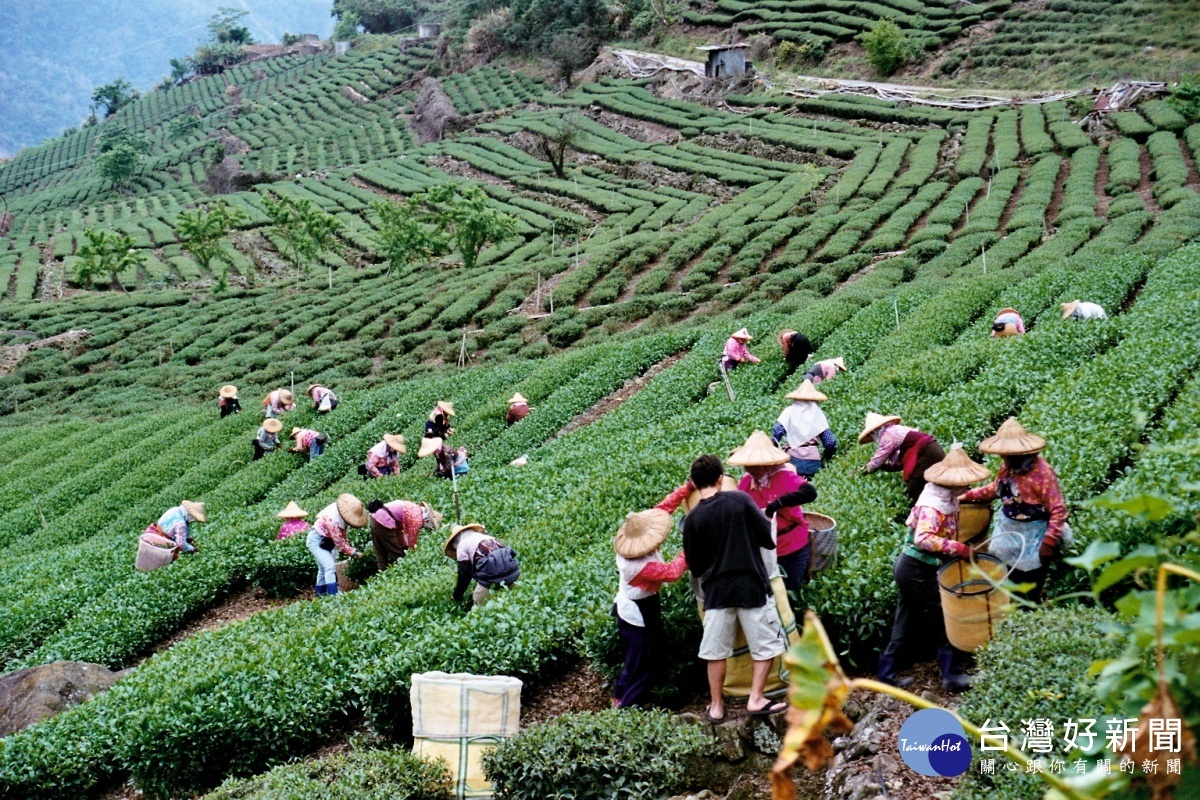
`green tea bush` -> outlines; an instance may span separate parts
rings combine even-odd
[[[495,786],[497,800],[543,800],[554,797],[570,797],[580,800],[656,800],[677,793],[687,785],[689,761],[703,751],[708,739],[699,727],[683,725],[663,711],[615,710],[569,714],[535,725],[506,741],[484,756],[484,770]]]
[[[231,779],[204,796],[203,800],[279,800],[283,798],[304,798],[308,800],[450,800],[454,799],[453,784],[444,762],[433,763],[419,758],[404,749],[388,750],[361,750],[281,766],[256,777],[241,779]]]

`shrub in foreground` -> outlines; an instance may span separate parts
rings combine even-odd
[[[229,780],[207,795],[203,800],[277,800],[281,798],[304,798],[308,800],[450,800],[454,797],[451,778],[444,762],[432,762],[422,759],[403,749],[388,750],[364,750],[285,765],[251,778]]]

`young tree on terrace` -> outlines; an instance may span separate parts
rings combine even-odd
[[[278,200],[264,194],[262,198],[263,208],[273,225],[273,230],[283,242],[281,253],[295,268],[298,282],[300,278],[302,261],[318,258],[321,254],[338,249],[337,235],[342,231],[342,223],[333,216],[321,210],[306,198],[293,198],[285,196]],[[329,285],[332,289],[332,266],[329,266]]]
[[[221,241],[231,229],[245,222],[247,217],[241,208],[229,208],[224,202],[218,202],[193,210],[180,212],[177,219],[177,231],[183,249],[187,250],[205,271],[211,271],[210,266],[215,259],[225,263],[218,277],[216,291],[223,291],[227,286],[229,258],[221,248]]]
[[[137,97],[137,92],[129,81],[123,78],[119,78],[111,83],[95,88],[92,97],[92,109],[104,108],[106,118],[111,116]]]
[[[574,73],[592,63],[598,54],[599,44],[593,37],[568,32],[564,32],[555,35],[550,41],[547,52],[557,68],[559,77],[563,79],[567,88],[571,88]]]
[[[446,253],[451,247],[460,254],[464,267],[471,270],[476,265],[479,255],[487,245],[500,242],[514,235],[517,229],[517,219],[490,206],[484,192],[476,185],[459,186],[446,183],[412,199],[430,205],[431,220],[437,228],[433,236],[443,241],[439,246]]]
[[[867,52],[869,60],[881,76],[890,76],[908,59],[910,48],[904,33],[892,19],[881,19],[876,22],[869,31],[863,33],[858,37]]]
[[[95,279],[105,275],[109,275],[112,288],[123,288],[119,281],[119,274],[127,270],[135,269],[145,261],[145,254],[134,249],[132,240],[127,234],[89,228],[83,232],[87,241],[79,248],[78,253],[82,260],[75,268],[77,282],[85,288],[90,287]]]
[[[584,135],[580,127],[578,117],[572,114],[565,114],[551,123],[551,131],[542,134],[539,143],[539,148],[546,157],[558,178],[565,178],[564,164],[567,151],[578,144]]]
[[[419,206],[412,198],[396,202],[381,199],[370,204],[380,219],[374,242],[377,252],[389,262],[388,272],[405,264],[438,256],[445,252],[445,242]]]
[[[94,161],[98,173],[116,188],[128,186],[141,169],[143,158],[149,150],[149,145],[145,140],[131,134],[126,130],[118,128],[103,133],[100,137]]]

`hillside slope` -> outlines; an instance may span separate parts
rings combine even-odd
[[[1105,490],[1124,496],[1200,481],[1193,448],[1200,395],[1200,193],[1195,167],[1200,132],[1157,100],[1119,117],[1095,140],[1070,123],[1058,103],[962,113],[840,98],[733,97],[712,106],[661,99],[652,82],[608,78],[556,96],[527,77],[486,68],[441,80],[466,131],[420,147],[404,122],[432,51],[403,41],[338,59],[281,63],[273,78],[234,73],[250,110],[226,115],[229,96],[214,83],[141,99],[121,120],[154,140],[150,167],[131,194],[115,194],[90,173],[87,139],[65,138],[0,169],[18,220],[0,257],[7,342],[86,328],[94,335],[69,351],[35,350],[0,385],[0,548],[0,652],[5,670],[67,658],[127,667],[245,581],[288,595],[311,583],[312,560],[300,541],[273,542],[277,510],[293,499],[312,512],[344,492],[422,500],[452,510],[451,488],[410,452],[399,475],[364,485],[354,469],[385,431],[417,441],[433,402],[451,398],[459,411],[455,439],[472,453],[470,473],[458,482],[465,517],[480,520],[521,552],[522,582],[485,608],[467,613],[448,599],[455,572],[431,534],[411,557],[332,603],[299,602],[185,641],[146,660],[105,695],[0,742],[0,795],[28,797],[90,796],[128,775],[145,790],[187,794],[317,749],[332,725],[361,714],[385,733],[404,737],[408,676],[429,669],[511,673],[536,683],[557,660],[613,650],[611,534],[627,512],[653,503],[682,481],[695,454],[728,452],[755,429],[768,429],[794,384],[772,339],[783,326],[806,332],[822,358],[843,357],[850,371],[825,385],[826,410],[843,447],[818,477],[815,509],[838,518],[843,557],[805,589],[803,601],[821,612],[840,646],[865,665],[887,631],[896,594],[890,575],[906,498],[895,477],[855,475],[870,451],[851,444],[866,411],[885,411],[972,451],[1009,414],[1048,438],[1081,547],[1100,538],[1131,545],[1180,528],[1199,507],[1193,494],[1171,518],[1149,525],[1103,515],[1085,501]],[[173,225],[179,210],[204,200],[202,138],[168,142],[161,123],[198,101],[207,126],[247,144],[235,158],[265,181],[230,197],[250,213],[245,235],[271,253],[257,192],[308,197],[342,217],[349,230],[342,255],[297,275],[268,276],[245,265],[245,285],[220,294],[177,245]],[[371,199],[415,192],[444,180],[472,181],[520,221],[519,237],[486,251],[473,272],[453,264],[388,271],[373,255]],[[259,396],[292,383],[326,382],[344,400],[319,423],[306,407],[285,416],[285,426],[317,424],[332,437],[328,452],[313,463],[284,453],[249,461]],[[121,277],[134,291],[80,291],[62,276],[87,225],[126,229],[162,270]],[[200,554],[148,575],[132,571],[136,532],[184,496],[208,504]],[[584,130],[562,180],[534,154],[537,139],[567,108]],[[715,361],[729,330],[746,325],[764,363],[732,372],[735,403],[718,387]],[[673,646],[683,648],[697,628],[693,600],[677,587],[666,594]],[[559,436],[570,421],[659,364],[642,390],[590,424]],[[1103,304],[1113,318],[1090,326],[1061,321],[1057,304],[1081,297]],[[1031,332],[1010,340],[987,338],[996,309],[1019,308]],[[239,384],[247,413],[219,420],[214,390],[225,381]],[[517,426],[504,427],[505,399],[519,390],[535,410]],[[1081,577],[1062,568],[1052,583],[1059,594],[1077,588]],[[370,101],[359,105],[340,91],[350,84]],[[556,303],[537,310],[538,283]],[[467,368],[451,368],[466,342]],[[188,278],[172,289],[168,269]]]

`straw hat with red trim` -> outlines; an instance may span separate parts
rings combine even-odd
[[[195,520],[202,523],[206,522],[205,508],[204,503],[185,500],[180,503],[181,507]]]
[[[797,401],[805,401],[822,402],[828,400],[828,396],[816,389],[811,380],[806,378],[798,388],[785,395],[786,398]]]
[[[1080,304],[1081,301],[1077,299],[1069,302],[1060,304],[1060,308],[1062,309],[1062,319],[1065,320],[1071,317],[1075,312]]]
[[[761,431],[754,431],[743,445],[735,450],[727,460],[729,464],[746,467],[755,466],[775,466],[787,463],[790,459],[784,451],[777,447],[768,435]]]
[[[731,338],[737,339],[743,341],[749,341],[753,339],[753,337],[749,332],[747,328],[744,327],[731,334]]]
[[[339,514],[349,527],[360,528],[365,527],[367,520],[367,515],[365,507],[361,500],[351,493],[345,493],[338,496],[336,506]]]
[[[870,440],[871,434],[876,430],[889,423],[901,421],[901,417],[893,415],[887,416],[871,412],[866,415],[863,431],[858,435],[858,444],[864,444]]]
[[[442,446],[443,440],[439,437],[422,437],[421,444],[416,457],[423,458],[434,454]]]
[[[988,479],[990,475],[989,470],[984,466],[970,459],[960,444],[951,448],[950,452],[939,462],[925,470],[924,477],[926,481],[942,486],[954,487],[965,486]]]
[[[508,401],[510,404],[527,403],[527,399],[518,392],[517,392]]]
[[[238,388],[234,385],[223,385],[219,391],[219,396],[226,399],[233,399],[238,397]]]
[[[383,440],[389,448],[399,453],[407,453],[407,448],[403,435],[393,434],[383,434]]]
[[[270,433],[277,434],[281,431],[283,426],[281,421],[276,418],[269,418],[263,421],[263,428]]]
[[[456,559],[456,550],[454,546],[456,540],[460,533],[467,530],[476,530],[482,533],[486,533],[484,526],[479,523],[469,523],[465,525],[453,525],[451,528],[451,533],[444,545],[444,551],[447,556],[452,559]]]
[[[662,509],[653,508],[647,510],[628,514],[616,534],[614,540],[614,549],[617,554],[627,559],[637,559],[654,552],[666,539],[672,527],[671,515]]]
[[[994,435],[982,441],[978,448],[982,452],[998,455],[1026,455],[1041,452],[1045,447],[1047,442],[1044,438],[1027,431],[1015,417],[1010,417],[1002,424]]]
[[[308,516],[308,512],[303,510],[295,501],[290,501],[284,509],[277,513],[277,517],[283,519],[300,519]]]

